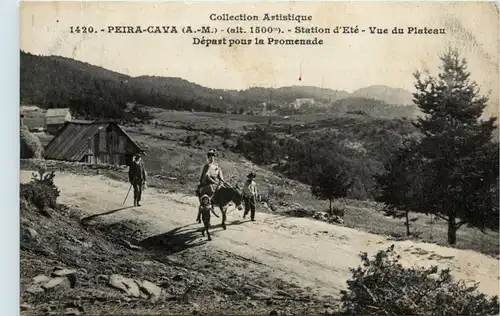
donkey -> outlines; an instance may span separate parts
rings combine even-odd
[[[211,200],[212,205],[220,208],[222,215],[222,223],[221,225],[224,230],[226,230],[226,214],[229,202],[233,202],[238,209],[241,210],[242,206],[243,197],[241,192],[237,186],[236,188],[228,187],[222,187],[217,190],[214,194]]]

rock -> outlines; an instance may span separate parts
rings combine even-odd
[[[325,315],[330,316],[330,315],[334,315],[335,312],[334,311],[332,308],[327,308],[325,311]]]
[[[139,285],[142,290],[149,295],[149,299],[153,300],[151,301],[156,301],[161,296],[162,290],[158,285],[157,287],[157,285],[145,280]]]
[[[31,228],[27,228],[28,231],[30,236],[33,240],[36,240],[38,236],[38,234],[35,230]]]
[[[139,287],[135,281],[131,279],[126,278],[118,274],[114,274],[110,276],[109,281],[109,285],[123,291],[124,292],[128,295],[134,297],[140,297],[141,292],[140,291]]]
[[[57,278],[53,278],[42,286],[42,288],[46,290],[49,289],[57,287],[63,285],[64,281],[65,281],[68,279],[64,277],[55,277]]]
[[[270,298],[269,297],[266,301],[266,305],[269,306],[271,306],[273,303],[272,299]]]
[[[51,279],[45,275],[41,274],[39,275],[38,275],[33,278],[33,282],[36,284],[40,283],[47,282]]]
[[[70,287],[73,288],[76,286],[77,276],[77,270],[75,269],[57,269],[56,267],[55,271],[52,272],[52,276],[59,277],[67,277],[70,282]]]
[[[64,312],[64,315],[68,315],[68,316],[72,315],[75,316],[80,315],[80,313],[77,309],[69,308]]]
[[[123,292],[128,293],[128,289],[127,286],[123,283],[123,279],[125,279],[120,275],[114,274],[109,277],[109,285],[123,291]]]
[[[271,316],[277,316],[278,314],[279,313],[275,310],[273,310],[268,314]]]
[[[60,269],[56,268],[52,273],[53,276],[60,277],[66,276],[72,274],[76,274],[77,272],[77,270],[75,269]]]
[[[25,290],[25,291],[32,294],[35,294],[44,292],[44,289],[39,285],[33,285],[29,287]]]
[[[32,307],[32,306],[28,304],[22,304],[20,305],[20,309],[21,311],[25,311],[33,308]]]
[[[22,226],[24,226],[28,227],[32,225],[32,223],[28,220],[22,217],[21,216],[20,221]]]

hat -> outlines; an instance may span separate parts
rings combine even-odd
[[[215,150],[212,149],[207,152],[207,156],[216,156],[216,154]]]
[[[143,150],[140,151],[133,154],[135,155],[132,156],[136,157],[145,156],[145,151]]]
[[[210,201],[210,197],[209,196],[205,194],[205,195],[202,196],[200,200],[201,201],[203,201],[205,199],[209,199]]]
[[[256,176],[256,174],[252,172],[248,174],[247,177],[248,178],[255,178]]]

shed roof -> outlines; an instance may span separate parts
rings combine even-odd
[[[46,147],[45,150],[44,156],[49,159],[73,161],[80,161],[84,156],[87,150],[88,139],[92,137],[101,130],[108,127],[110,125],[115,125],[132,144],[140,151],[142,149],[133,140],[118,124],[109,122],[89,121],[72,121],[70,122],[66,122],[59,134],[52,139]]]

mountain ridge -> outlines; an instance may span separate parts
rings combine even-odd
[[[134,77],[91,64],[66,57],[56,56],[41,56],[21,51],[20,63],[21,67],[21,101],[26,104],[39,104],[44,107],[55,107],[64,106],[81,96],[95,95],[101,99],[132,102],[160,108],[188,109],[213,111],[246,110],[263,103],[271,103],[279,106],[283,106],[291,103],[298,99],[306,99],[311,98],[330,106],[337,101],[351,97],[377,100],[389,104],[405,105],[397,101],[407,101],[411,93],[403,89],[379,85],[362,88],[350,93],[346,91],[312,86],[286,86],[277,88],[263,87],[252,87],[243,90],[221,89],[208,88],[180,77],[171,77],[144,75]]]

